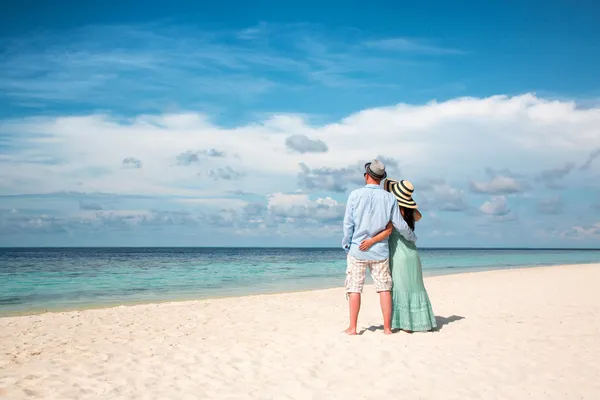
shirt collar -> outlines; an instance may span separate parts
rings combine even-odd
[[[374,189],[381,189],[381,186],[380,185],[372,184],[368,184],[364,187]]]

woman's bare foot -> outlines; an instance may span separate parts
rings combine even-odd
[[[391,329],[387,328],[389,329],[384,329],[384,334],[387,335],[391,335],[393,333]]]
[[[343,332],[346,333],[348,335],[357,335],[356,328],[348,328]]]

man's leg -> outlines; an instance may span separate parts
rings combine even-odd
[[[391,334],[392,332],[391,328],[392,308],[392,298],[391,294],[392,284],[391,272],[389,266],[389,260],[385,260],[372,263],[371,268],[371,272],[375,285],[376,289],[380,296],[380,302],[384,323],[384,334]]]
[[[392,299],[390,291],[379,291],[380,299],[380,303],[382,311],[384,323],[384,334],[391,334],[392,332],[391,328],[392,308]]]
[[[348,293],[349,301],[349,316],[350,320],[349,327],[344,331],[349,335],[357,335],[357,322],[361,304],[361,293]]]
[[[367,262],[356,259],[348,254],[345,287],[349,302],[349,326],[344,332],[350,335],[357,335],[357,322],[361,304],[361,295],[364,284]]]

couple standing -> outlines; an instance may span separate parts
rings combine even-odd
[[[421,217],[416,204],[412,199],[413,187],[409,181],[394,181],[389,179],[385,180],[385,191],[380,184],[387,176],[384,164],[377,159],[365,165],[365,187],[353,191],[348,198],[343,226],[344,234],[342,244],[347,253],[347,265],[345,285],[350,309],[350,323],[345,332],[350,335],[357,334],[357,321],[361,303],[361,296],[366,274],[366,268],[370,269],[377,293],[379,293],[384,322],[384,334],[391,334],[393,329],[400,329],[408,332],[417,331],[428,331],[437,327],[434,314],[423,281],[420,258],[416,246],[415,224]]]

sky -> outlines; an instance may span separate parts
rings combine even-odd
[[[411,180],[423,219],[416,226],[419,247],[600,247],[600,46],[599,3],[591,1],[490,1],[368,2],[240,2],[146,1],[62,2],[2,0],[0,18],[0,246],[341,246],[344,206],[349,193],[363,184],[364,163],[377,157],[384,162],[391,178]]]

